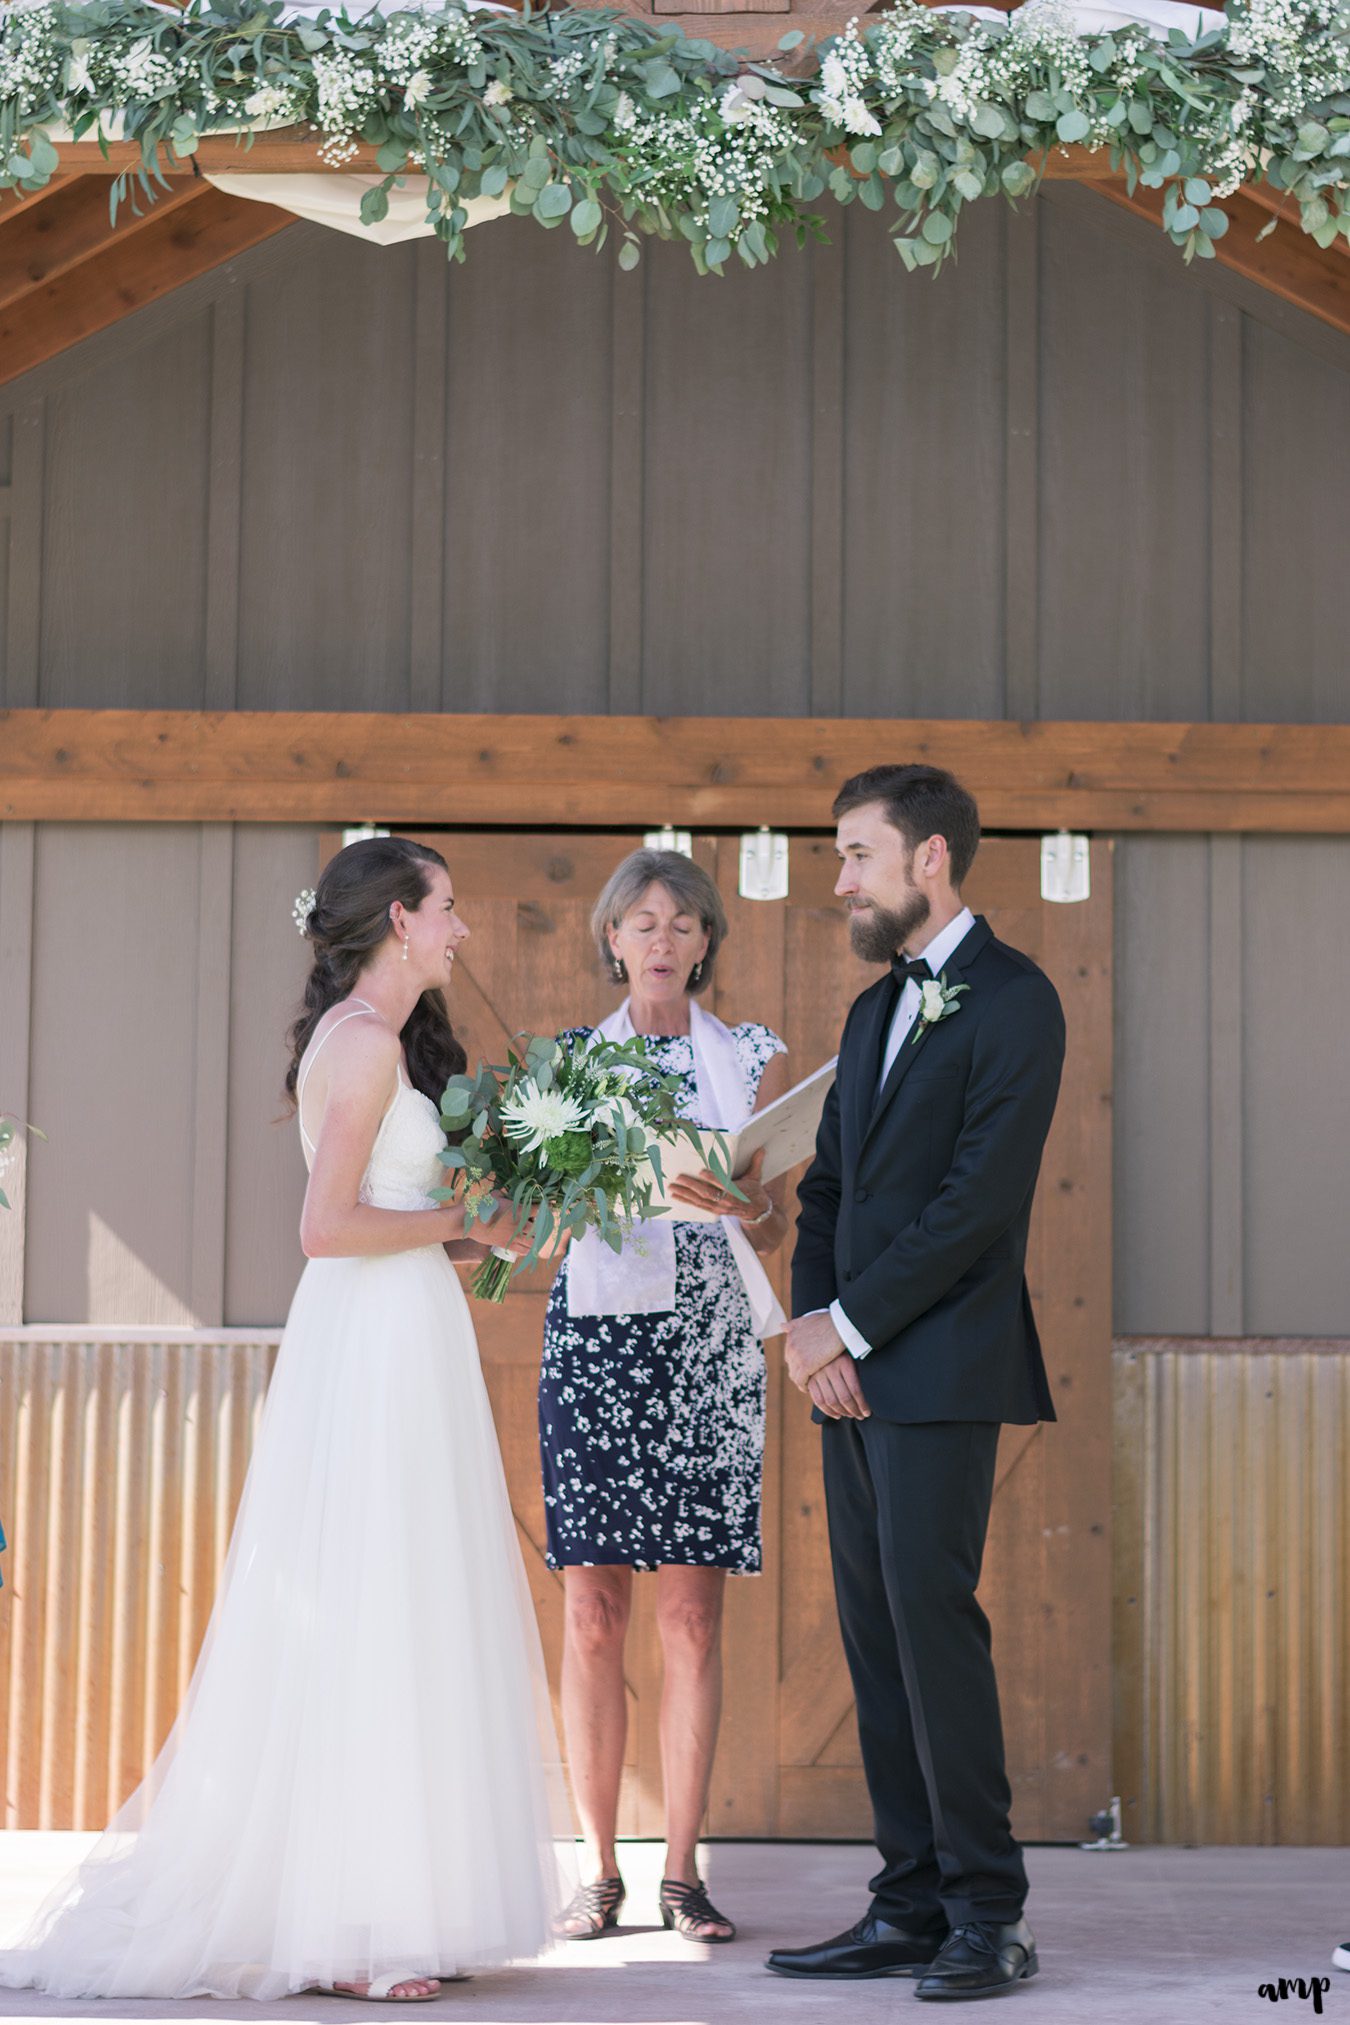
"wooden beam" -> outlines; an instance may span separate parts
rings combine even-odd
[[[0,210],[0,312],[46,282],[51,282],[114,243],[125,243],[133,234],[197,198],[203,186],[193,178],[178,178],[168,192],[159,192],[153,206],[138,198],[139,211],[126,202],[119,206],[116,224],[110,223],[109,184],[104,177],[81,176],[64,179],[48,202],[39,207],[26,206],[11,213]]]
[[[168,177],[193,173],[193,163],[204,173],[378,173],[374,148],[360,142],[338,169],[320,159],[318,151],[322,137],[308,127],[292,127],[257,134],[249,146],[245,138],[231,134],[205,135],[191,159],[177,159],[164,148],[159,151],[160,170]],[[106,143],[106,153],[95,140],[61,142],[59,152],[62,169],[93,175],[114,176],[141,166],[140,143],[119,141]]]
[[[292,224],[294,217],[271,206],[228,196],[207,186],[187,202],[158,206],[128,235],[117,234],[103,250],[32,289],[0,312],[0,384],[18,377],[44,361]]]
[[[514,826],[525,824],[642,825],[657,818],[689,825],[829,827],[832,797],[843,778],[888,756],[950,766],[976,791],[988,828],[1156,831],[1350,833],[1350,726],[621,717],[23,710],[0,713],[0,818],[9,820],[402,821]]]
[[[1342,332],[1350,332],[1350,258],[1342,242],[1324,251],[1300,229],[1296,201],[1278,192],[1252,188],[1222,201],[1230,221],[1228,232],[1215,243],[1217,261]],[[1122,177],[1094,181],[1093,187],[1104,197],[1155,224],[1161,219],[1163,192],[1138,187],[1131,196]],[[1259,234],[1269,225],[1272,213],[1283,220],[1269,237],[1260,241]]]

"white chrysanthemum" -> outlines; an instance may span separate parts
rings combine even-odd
[[[582,1129],[585,1123],[584,1113],[577,1101],[556,1090],[541,1090],[531,1085],[520,1090],[515,1097],[502,1105],[501,1115],[506,1136],[519,1144],[523,1151],[533,1151],[565,1133]]]
[[[843,101],[841,123],[847,132],[857,135],[880,135],[883,130],[878,120],[869,110],[860,95],[851,94]]]
[[[484,94],[484,105],[491,107],[501,107],[511,102],[514,96],[512,89],[503,80],[495,79],[488,84]]]
[[[433,80],[429,72],[424,69],[418,69],[408,80],[404,90],[405,105],[410,109],[414,109],[424,101],[433,89]]]

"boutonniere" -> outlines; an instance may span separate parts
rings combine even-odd
[[[912,1043],[916,1047],[931,1027],[960,1010],[959,997],[971,987],[965,983],[955,986],[948,986],[945,971],[938,980],[930,979],[922,983],[920,1013]]]

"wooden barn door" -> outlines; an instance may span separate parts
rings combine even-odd
[[[1109,847],[1095,844],[1093,900],[1059,907],[1041,901],[1037,839],[989,839],[982,845],[968,896],[1000,934],[1044,965],[1064,997],[1071,1035],[1065,1085],[1042,1176],[1029,1270],[1061,1420],[1056,1428],[1005,1430],[982,1596],[994,1627],[1018,1830],[1026,1839],[1075,1839],[1110,1791],[1110,1441],[1111,912]],[[765,1575],[729,1581],[725,1713],[707,1827],[711,1834],[867,1838],[871,1829],[829,1579],[817,1435],[801,1397],[782,1380],[780,1346],[771,1343],[764,1511]],[[617,1003],[596,962],[587,924],[594,898],[636,834],[420,833],[446,855],[472,936],[456,969],[453,1014],[471,1055],[497,1060],[511,1034],[596,1022]],[[728,1020],[760,1018],[781,1032],[801,1075],[834,1053],[848,1003],[875,973],[853,958],[837,901],[832,839],[794,836],[789,900],[762,904],[738,897],[738,839],[696,836],[693,855],[719,882],[731,924],[711,1008]],[[548,1272],[532,1273],[499,1308],[474,1308],[519,1530],[555,1690],[561,1635],[561,1580],[546,1570],[534,1403]],[[660,1674],[652,1581],[640,1579],[628,1664],[630,1729],[621,1832],[653,1836],[662,1828],[657,1716]],[[774,1265],[786,1301],[787,1247]]]

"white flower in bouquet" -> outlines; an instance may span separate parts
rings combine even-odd
[[[543,1089],[528,1083],[523,1085],[500,1107],[504,1133],[524,1152],[539,1150],[548,1142],[571,1132],[583,1130],[586,1124],[585,1112],[577,1101],[555,1089]]]

